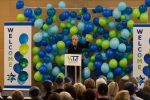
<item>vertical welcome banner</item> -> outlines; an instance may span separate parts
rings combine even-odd
[[[145,80],[150,77],[150,24],[143,24],[145,25],[141,24],[142,25],[138,24],[140,25],[136,24],[138,25],[134,25],[133,32],[133,41],[134,39],[133,44],[133,76],[137,79],[139,84],[138,83],[139,87],[142,87]]]
[[[26,23],[10,22],[6,22],[8,23],[4,23],[4,84],[5,88],[30,88],[31,86],[31,41],[32,37],[31,31],[32,33],[31,24],[32,23],[24,22]]]

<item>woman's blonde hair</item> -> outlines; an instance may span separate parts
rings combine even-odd
[[[22,92],[20,91],[13,91],[12,96],[12,100],[24,100],[24,96]]]
[[[130,95],[128,91],[126,90],[122,90],[118,92],[117,95],[116,95],[114,100],[130,100]]]
[[[77,98],[82,96],[83,92],[86,90],[85,86],[81,83],[75,83],[74,85],[76,93]]]
[[[119,87],[117,83],[115,82],[111,82],[110,84],[109,82],[108,89],[108,94],[110,99],[113,100],[114,100],[114,98],[118,92],[119,91]]]

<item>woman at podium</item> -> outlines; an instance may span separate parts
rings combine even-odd
[[[79,43],[78,38],[78,36],[77,35],[73,35],[72,38],[72,43],[68,48],[68,54],[82,54],[82,49],[84,48],[88,48],[89,42],[88,43],[88,38],[86,35],[86,43],[85,44]],[[74,67],[69,66],[68,68],[67,66],[67,72],[69,77],[72,78],[73,82],[74,82],[75,75],[74,77],[74,75],[75,71],[73,70],[75,70]],[[79,81],[79,67],[77,67],[77,77],[78,77],[77,81]]]

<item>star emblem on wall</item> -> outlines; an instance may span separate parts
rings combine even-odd
[[[12,74],[12,72],[6,76],[8,76],[8,77],[7,81],[8,79],[11,83],[15,80],[16,80],[15,76],[17,75]]]

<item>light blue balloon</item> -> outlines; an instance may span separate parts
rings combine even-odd
[[[60,70],[56,65],[52,70],[52,75],[56,77],[60,72]]]
[[[47,54],[51,59],[52,62],[54,59],[54,58],[53,54]]]
[[[130,34],[129,30],[128,29],[124,29],[122,30],[121,31],[121,37],[125,39],[129,39],[128,38]]]
[[[56,44],[54,44],[52,45],[53,51],[57,51],[58,49]]]
[[[113,17],[116,19],[120,18],[121,14],[121,13],[118,9],[114,9],[113,12]]]
[[[118,38],[112,38],[110,41],[110,48],[115,49],[117,49],[119,45],[119,41]]]
[[[48,34],[47,32],[43,31],[42,30],[43,35],[43,39],[47,39],[49,35]]]
[[[67,41],[69,38],[69,36],[68,35],[64,35],[63,40],[63,41]]]
[[[58,8],[65,8],[66,7],[66,3],[64,1],[60,1],[58,4]]]
[[[119,44],[118,49],[118,51],[123,52],[127,51],[126,50],[126,45],[124,43],[120,43],[122,44]]]
[[[107,58],[106,53],[102,52],[101,54],[102,58],[103,61],[107,60]]]
[[[89,78],[91,73],[89,68],[87,67],[86,66],[83,70],[83,75],[84,79],[85,79]]]
[[[125,10],[126,8],[126,3],[124,2],[120,2],[118,6],[118,10],[121,11]]]
[[[46,66],[49,72],[50,71],[52,70],[52,63],[48,63]]]
[[[79,31],[83,32],[82,31],[84,30],[84,26],[85,26],[83,22],[79,22],[77,26]]]
[[[46,5],[47,9],[48,9],[52,8],[52,4],[48,4]]]
[[[133,19],[132,18],[132,16],[127,14],[125,14],[126,21],[127,20]]]
[[[65,53],[66,53],[66,48],[62,49],[58,49],[58,53],[61,55]]]
[[[43,36],[44,35],[40,32],[36,33],[35,33],[33,37],[34,42],[40,42],[42,40]]]
[[[41,19],[37,19],[34,23],[34,27],[38,29],[41,29],[43,25],[43,20]]]
[[[107,63],[103,63],[101,67],[101,72],[103,72],[105,74],[109,72],[109,65]]]
[[[76,19],[71,19],[71,23],[70,21],[71,24],[76,24]]]
[[[116,26],[114,22],[109,22],[108,26],[111,28],[115,28],[115,26]]]
[[[57,25],[53,25],[55,26],[51,26],[48,30],[48,33],[52,36],[57,33],[58,33],[58,26]]]
[[[84,66],[87,66],[90,60],[89,58],[84,58],[84,61],[83,59]]]
[[[107,75],[107,79],[109,80],[113,80],[114,76],[112,72],[109,72]]]

